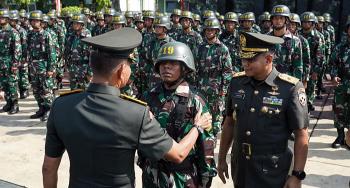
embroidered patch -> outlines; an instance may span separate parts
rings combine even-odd
[[[297,93],[298,93],[298,98],[301,105],[304,106],[307,104],[307,97],[305,91],[305,89],[304,88],[300,88]]]

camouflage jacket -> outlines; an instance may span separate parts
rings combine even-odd
[[[203,115],[210,115],[208,107],[205,101],[190,87],[186,81],[184,81],[174,90],[166,90],[162,84],[160,84],[144,94],[144,99],[150,107],[150,110],[159,122],[162,128],[166,129],[168,133],[174,140],[178,142],[185,137],[188,132],[194,127],[194,118]],[[185,160],[190,160],[195,167],[194,169],[200,179],[199,181],[202,187],[207,187],[209,180],[217,174],[214,158],[214,148],[215,140],[211,126],[200,134],[195,145]],[[180,188],[186,187],[186,180],[190,177],[184,173],[179,172],[175,172],[173,176],[175,183],[175,187]],[[186,103],[185,113],[180,124],[176,124],[173,119],[177,117],[172,117],[176,106],[182,103],[184,106]],[[171,178],[167,177],[159,178],[160,182],[153,182],[161,184],[159,187],[169,187],[168,183]],[[146,175],[155,177],[151,174]]]
[[[324,62],[325,57],[324,56],[324,47],[321,36],[316,33],[315,30],[312,30],[312,31],[308,33],[304,33],[302,29],[299,34],[306,38],[309,44],[310,48],[310,57],[312,57],[311,60],[311,68],[310,72],[313,73],[317,72],[315,73],[321,72],[322,67]]]
[[[21,41],[20,34],[13,28],[8,24],[5,26],[0,28],[0,69],[3,70],[7,70],[11,68],[18,67],[21,60],[22,54]]]
[[[155,38],[155,36],[153,28],[151,29],[153,30],[150,30],[144,29],[142,35],[143,39],[141,44],[140,47],[140,52],[139,50],[140,56],[141,58],[146,59],[147,54],[151,52],[147,51],[149,50],[147,47],[151,41]]]
[[[327,30],[323,29],[324,30],[319,30],[319,32],[323,35],[324,39],[325,54],[327,58],[331,53],[331,45],[332,45],[330,33]]]
[[[22,53],[21,62],[25,61],[26,59],[25,54],[26,56],[27,44],[27,31],[19,25],[16,25],[16,28],[13,28],[19,33],[21,42]]]
[[[54,44],[56,52],[56,59],[54,61],[55,63],[54,64],[58,63],[57,62],[58,55],[59,57],[61,53],[60,50],[60,46],[59,46],[57,34],[51,29],[48,27],[44,30],[46,31],[51,35],[52,43]]]
[[[105,33],[108,32],[106,25],[105,24],[102,28],[100,25],[97,25],[92,29],[91,34],[92,32],[92,36],[97,36]]]
[[[59,47],[59,51],[60,53],[59,57],[60,59],[63,54],[65,46],[65,42],[66,38],[65,33],[67,32],[65,32],[63,27],[56,23],[57,24],[55,24],[51,26],[50,27],[51,30],[56,34],[57,38],[57,42]]]
[[[37,73],[45,73],[48,71],[54,71],[57,56],[55,46],[51,34],[47,31],[43,29],[39,31],[30,31],[28,34],[28,45],[27,54],[28,61],[32,66]]]
[[[284,43],[275,45],[275,51],[274,49],[275,55],[274,62],[273,62],[279,72],[288,74],[289,75],[293,76],[301,80],[302,80],[303,76],[303,70],[302,51],[302,47],[300,39],[296,36],[292,34],[287,30],[283,37],[284,41]],[[267,34],[273,36],[273,31],[269,33]]]
[[[331,51],[335,46],[335,41],[336,43],[335,37],[336,33],[335,35],[335,30],[333,26],[332,25],[328,25],[325,29],[329,32],[330,36],[331,44]]]
[[[198,89],[203,92],[209,96],[215,96],[220,95],[225,96],[229,84],[232,77],[233,70],[232,69],[232,62],[230,54],[228,49],[218,38],[215,43],[211,44],[206,40],[199,47],[197,59],[198,65],[196,66],[198,70],[197,73],[197,81]]]
[[[350,46],[349,37],[347,41],[343,41],[337,45],[336,46],[333,51],[330,57],[331,73],[332,77],[336,77],[334,76],[340,77],[342,82],[345,82],[350,83]]]
[[[186,33],[183,31],[179,34],[177,39],[174,39],[185,44],[190,48],[194,57],[196,57],[198,53],[198,49],[199,45],[203,42],[203,40],[200,34],[192,30],[188,33]]]
[[[171,27],[170,31],[168,31],[168,35],[172,38],[176,40],[182,31],[182,27],[181,24],[176,24],[178,25],[172,25],[172,29]]]
[[[297,33],[296,37],[297,36],[298,36],[301,42],[302,47],[302,51],[303,69],[303,80],[301,81],[307,81],[309,80],[309,76],[311,67],[311,63],[310,48],[308,41],[302,36]]]
[[[233,34],[226,31],[223,32],[220,36],[220,41],[221,41],[228,47],[230,54],[232,62],[233,70],[235,72],[239,72],[242,70],[241,61],[239,55],[239,47],[240,47],[238,31],[236,29]]]
[[[156,37],[151,40],[145,48],[146,48],[148,53],[146,55],[146,59],[154,64],[155,63],[158,56],[159,49],[165,44],[169,42],[171,42],[175,41],[172,37],[168,36],[167,36],[163,39],[159,39]]]
[[[89,63],[90,50],[90,46],[80,40],[87,37],[91,37],[91,34],[89,30],[85,29],[86,30],[82,30],[80,34],[78,35],[75,33],[73,33],[67,37],[66,44],[66,49],[65,54],[67,57],[68,62],[65,62],[71,65],[85,65]]]
[[[86,21],[86,27],[91,33],[96,24],[94,23],[96,22],[94,22],[89,19],[89,20]]]

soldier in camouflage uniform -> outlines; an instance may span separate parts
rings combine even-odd
[[[189,48],[185,44],[178,42],[171,42],[166,44],[160,49],[158,58],[155,67],[155,71],[161,75],[162,82],[158,84],[151,90],[145,93],[143,97],[150,107],[150,111],[154,114],[156,119],[160,122],[162,128],[166,129],[169,135],[175,140],[180,141],[196,123],[196,121],[205,116],[211,117],[208,106],[203,98],[193,89],[191,85],[184,80],[184,76],[190,72],[195,71],[194,59]],[[215,140],[210,123],[207,128],[199,130],[201,133],[195,145],[185,160],[181,164],[177,164],[163,160],[155,161],[146,158],[140,157],[139,164],[143,171],[142,177],[143,183],[143,187],[148,188],[152,187],[165,188],[175,187],[178,188],[193,187],[191,188],[204,187],[209,188],[212,182],[212,178],[217,175],[214,158],[214,150]]]
[[[144,31],[144,21],[142,16],[141,15],[137,15],[136,17],[135,15],[135,26],[137,30],[141,33],[145,32]]]
[[[273,62],[276,68],[279,72],[287,74],[302,80],[303,76],[302,48],[300,39],[294,35],[291,34],[287,27],[287,23],[289,22],[290,11],[288,7],[284,5],[277,5],[273,7],[271,14],[271,19],[273,26],[273,31],[267,34],[269,35],[281,37],[284,39],[284,43],[280,45],[278,43],[274,50],[275,54],[275,58],[274,58]]]
[[[224,19],[226,18],[222,15],[220,15],[217,17],[220,23],[221,28],[224,30],[225,28]]]
[[[222,114],[224,110],[224,98],[226,94],[229,83],[232,77],[233,70],[231,57],[228,48],[218,39],[218,35],[220,31],[220,25],[219,21],[215,18],[208,18],[204,23],[204,27],[205,39],[198,49],[197,64],[198,71],[197,72],[197,79],[198,81],[197,86],[199,91],[205,96],[205,100],[208,101],[210,107],[210,111],[213,117],[213,122],[214,136],[221,130]]]
[[[109,31],[113,30],[112,23],[112,18],[115,13],[116,15],[116,10],[113,8],[106,8],[104,11],[104,17],[105,23],[107,27],[108,32]]]
[[[66,36],[65,35],[66,32],[62,26],[58,24],[57,16],[55,11],[50,11],[47,15],[49,18],[48,25],[48,29],[50,29],[53,33],[53,39],[55,42],[54,35],[57,37],[56,51],[57,61],[55,69],[55,78],[56,82],[55,87],[56,89],[60,89],[64,87],[62,83],[64,75],[64,54]]]
[[[86,18],[86,29],[87,29],[91,32],[95,26],[96,25],[95,22],[94,23],[91,19],[91,12],[89,8],[83,8],[83,10],[82,11]]]
[[[97,18],[97,23],[95,27],[93,28],[92,32],[92,36],[97,36],[107,32],[107,27],[105,23],[103,13],[101,12],[99,13],[97,13],[96,20]]]
[[[250,32],[259,33],[259,31],[255,28],[253,27],[255,23],[255,16],[253,12],[247,12],[239,16],[239,21],[240,25],[239,32]]]
[[[126,11],[125,13],[126,23],[126,27],[134,28],[135,30],[136,26],[134,24],[134,16],[132,12],[130,11]]]
[[[302,80],[301,80],[305,88],[307,87],[307,83],[309,80],[309,78],[311,66],[310,47],[307,39],[306,39],[301,35],[299,35],[298,30],[298,29],[301,25],[301,23],[299,15],[291,12],[290,17],[289,30],[292,34],[296,36],[300,39],[302,47],[302,51],[303,71],[303,76]]]
[[[311,62],[311,68],[310,72],[311,76],[307,85],[306,91],[308,100],[308,107],[309,111],[313,111],[314,109],[313,102],[315,98],[315,92],[316,84],[318,77],[318,73],[320,73],[321,72],[324,61],[324,50],[323,48],[324,44],[323,44],[321,36],[316,32],[315,31],[314,26],[315,28],[316,16],[311,12],[305,12],[301,15],[302,29],[300,32],[300,35],[307,39],[310,47],[310,56],[312,57]]]
[[[6,105],[2,108],[4,112],[8,112],[9,114],[13,114],[18,113],[19,109],[18,102],[17,86],[18,74],[18,67],[21,62],[22,54],[20,33],[19,35],[18,31],[11,27],[9,23],[9,11],[5,9],[0,9],[0,90],[4,91],[5,95]]]
[[[32,119],[41,118],[42,121],[46,121],[48,117],[48,113],[51,107],[53,100],[53,77],[55,69],[55,64],[57,60],[56,53],[55,45],[49,32],[45,31],[41,26],[42,18],[42,11],[32,11],[30,14],[30,22],[33,28],[33,30],[28,33],[28,43],[27,56],[29,64],[29,69],[31,80],[31,84],[33,89],[33,93],[39,107],[38,111],[30,117]]]
[[[18,12],[16,11],[11,11],[10,14],[10,25],[19,33],[21,41],[22,55],[19,66],[18,67],[18,87],[20,95],[20,99],[24,99],[28,97],[29,95],[29,91],[30,87],[28,75],[28,64],[26,61],[26,56],[25,58],[27,47],[27,31],[18,24],[19,18]]]
[[[350,123],[350,57],[350,20],[348,19],[345,30],[347,34],[347,40],[341,42],[337,45],[332,53],[330,58],[331,70],[331,75],[335,84],[337,86],[334,92],[334,99],[333,110],[335,115],[334,118],[334,125],[337,130],[338,135],[336,139],[332,145],[333,148],[339,148],[343,145],[345,145],[345,134],[344,130],[346,127],[349,131]],[[347,147],[350,149],[350,147],[348,145]]]
[[[19,13],[21,26],[23,28],[27,31],[27,33],[31,30],[33,29],[30,24],[28,18],[28,13],[23,9],[21,9]]]
[[[325,20],[324,26],[325,30],[327,30],[329,32],[331,40],[331,49],[332,51],[335,45],[335,30],[333,26],[331,24],[331,17],[329,13],[324,13],[323,16]]]
[[[66,44],[65,54],[67,58],[66,64],[68,68],[70,77],[70,90],[81,89],[85,89],[90,81],[92,74],[89,64],[90,48],[87,44],[82,42],[82,38],[91,37],[90,31],[84,28],[85,24],[85,16],[82,14],[78,14],[73,16],[73,25],[74,33],[73,33],[67,37]]]
[[[238,72],[242,69],[240,60],[239,55],[239,39],[238,30],[236,29],[238,25],[238,17],[236,13],[232,12],[229,12],[225,14],[224,22],[226,27],[222,34],[221,34],[219,39],[228,47],[230,54],[232,62],[234,72]]]
[[[194,18],[193,27],[192,25],[193,30],[200,34],[202,33],[201,20],[201,18],[199,14],[193,14],[193,20]]]
[[[272,31],[272,23],[270,18],[271,16],[269,12],[264,12],[263,14],[259,16],[259,25],[261,29],[261,33],[264,34],[268,33]]]
[[[181,12],[183,12],[179,9],[174,9],[172,14],[171,15],[171,23],[172,21],[171,29],[168,33],[170,37],[174,38],[172,39],[177,39],[178,37],[178,36],[182,30],[182,27],[180,23]]]

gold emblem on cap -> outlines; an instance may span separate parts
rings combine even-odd
[[[246,47],[246,39],[244,35],[242,33],[240,36],[240,44],[242,48]]]

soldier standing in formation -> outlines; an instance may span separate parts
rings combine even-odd
[[[168,33],[170,37],[174,38],[172,39],[177,39],[182,29],[181,22],[180,24],[180,19],[182,11],[179,9],[174,9],[173,12],[170,17],[172,23],[171,28]]]
[[[102,12],[98,12],[100,13],[97,13],[96,17],[97,21],[97,23],[91,32],[92,32],[92,36],[97,36],[107,32],[107,27],[105,23],[104,17]]]
[[[239,21],[240,25],[239,30],[241,32],[253,32],[258,33],[259,31],[254,28],[253,27],[255,23],[255,16],[253,12],[249,12],[245,13],[240,16],[239,17]]]
[[[272,24],[270,16],[271,18],[271,16],[269,12],[264,12],[263,14],[259,16],[259,25],[261,29],[261,33],[264,34],[266,34],[272,31]]]

